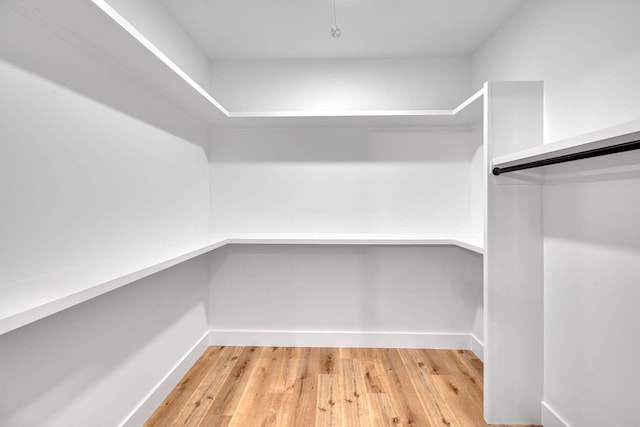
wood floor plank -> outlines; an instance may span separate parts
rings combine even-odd
[[[216,396],[221,389],[228,375],[236,364],[238,358],[241,352],[241,348],[237,347],[222,347],[216,365],[218,369],[214,370],[209,369],[186,403],[177,415],[173,425],[178,426],[193,425],[197,425],[200,419],[204,417]]]
[[[369,418],[370,412],[369,403],[366,397],[366,382],[364,374],[360,364],[360,359],[354,354],[355,357],[350,359],[342,359],[340,363],[339,386],[341,401],[343,408],[342,412],[345,425],[354,426],[367,426],[371,425]]]
[[[417,426],[438,426],[443,425],[443,415],[436,401],[429,400],[422,402],[415,384],[418,380],[412,378],[411,366],[406,365],[402,357],[403,351],[395,349],[389,349],[384,352],[386,362],[390,368],[389,373],[389,380],[394,399],[402,405],[400,421],[400,425]],[[428,388],[428,383],[423,385]]]
[[[422,399],[434,401],[442,415],[442,423],[446,425],[467,426],[486,426],[482,417],[482,388],[471,389],[474,384],[471,380],[472,376],[460,359],[461,354],[454,350],[443,350],[436,353],[426,350],[408,350],[401,353],[404,361],[411,373],[412,381],[416,381],[416,388],[424,390],[429,389],[429,396],[421,395]],[[425,387],[420,387],[420,382],[424,383]]]
[[[232,416],[230,427],[244,427],[248,425],[258,425],[263,426],[274,425],[277,412],[275,408],[278,406],[278,397],[276,391],[276,382],[277,365],[280,358],[281,348],[269,347],[265,347],[260,349],[257,363],[245,387],[245,390]]]
[[[305,348],[300,355],[301,358],[297,368],[297,379],[294,385],[293,394],[293,399],[291,403],[291,410],[286,422],[292,426],[313,426],[315,422],[317,407],[317,388],[318,376],[320,372],[320,354],[317,349]]]
[[[202,378],[216,362],[221,352],[221,347],[212,347],[208,348],[172,391],[169,395],[156,410],[148,420],[146,424],[159,425],[163,425],[162,421],[168,419],[173,419],[180,411],[194,391],[202,381]]]
[[[458,372],[453,374],[457,387],[461,390],[457,397],[462,400],[464,408],[474,414],[481,414],[483,409],[483,401],[482,378],[471,364],[464,351],[450,351],[448,354],[452,362],[457,364]]]
[[[363,349],[363,350],[359,358],[362,369],[364,369],[364,374],[366,386],[366,393],[384,393],[385,389],[382,378],[386,374],[386,370],[383,365],[380,353],[378,349]]]
[[[318,377],[317,400],[316,404],[317,408],[315,422],[315,426],[320,427],[329,427],[338,425],[340,416],[338,414],[339,408],[336,408],[336,403],[338,399],[337,392],[337,386],[334,374],[320,374]]]
[[[215,396],[213,401],[200,423],[202,427],[209,426],[228,425],[231,421],[231,417],[235,411],[258,360],[258,347],[243,347],[235,365],[225,381],[221,391]],[[215,365],[210,365],[210,369],[216,368]]]
[[[392,404],[390,396],[385,393],[369,393],[366,395],[368,402],[368,407],[370,411],[370,424],[373,426],[398,426],[400,422],[400,418]]]
[[[279,377],[281,380],[281,391],[292,394],[297,380],[297,372],[301,357],[300,354],[302,350],[301,348],[293,348],[289,347],[284,349],[285,353],[283,358],[283,362],[280,368],[282,371]]]
[[[145,426],[243,427],[264,426],[291,427],[418,427],[487,427],[482,417],[483,383],[482,364],[471,351],[461,350],[294,348],[266,347],[210,347],[148,420]]]

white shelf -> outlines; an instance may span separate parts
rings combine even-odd
[[[181,263],[226,244],[224,239],[203,239],[165,247],[156,247],[143,252],[106,259],[96,263],[88,264],[30,279],[0,286],[0,335],[98,296],[145,277]]]
[[[106,259],[100,262],[81,266],[22,281],[0,286],[0,334],[3,334],[133,282],[229,244],[291,244],[314,245],[451,245],[482,254],[481,237],[468,235],[456,236],[433,235],[363,234],[237,234],[228,236],[212,235],[170,246],[153,248],[144,252]]]
[[[498,167],[502,168],[530,162],[544,160],[559,156],[573,154],[589,150],[601,148],[632,141],[640,139],[640,120],[636,120],[619,125],[584,134],[571,138],[547,144],[502,156],[495,157],[492,162],[492,167]]]
[[[74,14],[52,2],[37,2],[26,6],[19,2],[9,6],[94,60],[116,72],[135,77],[152,90],[161,93],[178,106],[202,121],[223,127],[307,127],[452,128],[468,128],[482,121],[484,90],[480,90],[455,108],[439,110],[322,111],[300,112],[229,112],[167,57],[113,11],[98,8],[82,0],[74,0],[69,5],[74,8]],[[364,234],[266,234],[257,235],[209,236],[187,242],[111,259],[9,284],[0,284],[0,335],[13,330],[228,244],[304,244],[347,245],[449,245],[482,254],[481,239],[472,236]],[[83,67],[71,67],[58,69],[69,73],[81,72]],[[49,52],[52,67],[59,62],[55,52]],[[103,1],[95,0],[95,5],[107,5]],[[117,92],[123,88],[108,88]],[[82,75],[77,75],[78,81],[82,81]]]
[[[38,2],[28,7],[23,7],[18,3],[9,5],[21,14],[83,53],[111,70],[125,75],[129,78],[133,76],[142,84],[205,123],[224,128],[331,127],[420,128],[469,128],[482,120],[482,102],[475,102],[485,93],[481,90],[455,108],[438,110],[384,110],[362,111],[350,110],[229,112],[206,88],[201,86],[125,19],[104,0],[73,0],[63,9],[53,2]],[[51,59],[42,73],[74,73],[75,67],[66,67],[57,71],[51,69],[56,66],[57,52],[47,52]],[[111,87],[110,92],[124,91],[126,96],[130,96],[126,89]],[[65,81],[73,87],[74,78],[70,78]],[[77,80],[82,83],[84,75],[78,74]],[[74,8],[73,13],[69,13],[69,7]]]
[[[432,245],[447,245],[456,246],[474,252],[482,254],[481,236],[467,235],[453,235],[387,234],[321,234],[305,233],[277,234],[232,234],[224,241],[228,244],[287,244],[310,245],[421,245],[425,246]]]
[[[340,128],[344,127],[355,128],[469,128],[481,122],[483,117],[483,106],[482,99],[485,89],[481,89],[455,108],[442,110],[407,110],[335,111],[243,112],[229,112],[229,116],[217,119],[215,123],[218,127],[227,128],[292,128],[311,127]]]

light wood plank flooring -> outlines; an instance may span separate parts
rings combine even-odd
[[[482,417],[483,365],[471,351],[451,350],[299,348],[265,347],[210,347],[148,420],[145,426],[237,426],[242,427],[265,426],[317,427],[332,426],[379,426],[384,427],[407,426],[425,427],[432,426],[486,426]]]

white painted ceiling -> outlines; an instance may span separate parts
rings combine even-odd
[[[205,53],[213,59],[332,58],[416,57],[421,56],[470,55],[504,22],[523,0],[336,0],[338,25],[342,28],[342,38],[332,39],[329,28],[333,25],[333,0],[161,0],[169,11]]]

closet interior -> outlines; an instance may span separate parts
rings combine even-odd
[[[228,63],[214,79],[185,45],[192,42],[172,26],[150,18],[151,2],[64,0],[65,7],[44,1],[0,1],[0,79],[2,231],[0,286],[0,375],[9,387],[1,392],[0,424],[79,425],[97,412],[105,414],[105,425],[139,425],[145,421],[209,345],[471,349],[484,363],[484,415],[487,422],[535,424],[556,415],[543,401],[557,392],[545,389],[566,340],[580,340],[569,329],[554,329],[554,322],[572,322],[560,301],[570,297],[577,270],[586,286],[597,287],[605,273],[612,273],[619,285],[628,283],[637,250],[639,203],[627,198],[630,187],[637,188],[639,159],[636,151],[532,169],[491,174],[495,169],[639,140],[640,124],[635,120],[545,144],[545,84],[539,79],[493,81],[457,90],[441,96],[439,109],[405,109],[231,110],[250,90],[239,86],[236,100],[228,82],[240,77]],[[583,271],[583,260],[592,259],[594,250],[608,261],[603,270],[594,265]],[[599,287],[586,304],[607,304],[608,292]],[[601,327],[576,307],[574,316],[596,330]],[[616,315],[620,322],[635,316],[626,302]],[[216,84],[228,102],[216,99]],[[623,289],[631,302],[638,292]]]

